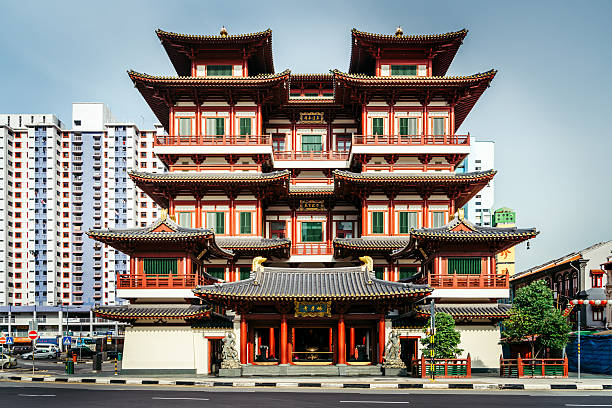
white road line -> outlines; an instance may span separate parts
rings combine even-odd
[[[409,402],[407,401],[390,401],[370,400],[371,401],[365,400],[341,400],[340,403],[357,403],[378,404],[409,404]]]
[[[53,394],[18,394],[19,396],[26,397],[54,397],[57,395]]]
[[[612,407],[612,404],[565,404],[565,406],[572,407]]]
[[[194,400],[207,401],[210,399],[206,398],[188,397],[152,397],[153,400]]]

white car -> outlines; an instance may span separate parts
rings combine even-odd
[[[5,354],[4,355],[0,355],[0,366],[3,369],[13,368],[17,366],[17,361],[15,357]]]
[[[50,349],[44,348],[42,349],[36,349],[32,352],[26,353],[21,356],[24,359],[51,359],[56,358],[56,352]]]

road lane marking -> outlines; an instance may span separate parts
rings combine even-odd
[[[572,407],[612,407],[612,404],[565,404],[565,406]]]
[[[152,397],[153,400],[194,400],[207,401],[210,399],[206,398],[188,397]]]
[[[54,397],[57,395],[53,394],[18,394],[19,396],[26,397]]]
[[[370,400],[371,401],[365,400],[341,400],[340,403],[357,403],[378,404],[409,404],[409,402],[407,401],[390,401]]]

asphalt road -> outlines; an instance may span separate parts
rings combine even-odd
[[[137,408],[178,407],[281,407],[285,408],[352,407],[358,408],[387,406],[427,408],[441,407],[445,408],[504,407],[538,408],[549,407],[612,407],[612,397],[610,393],[593,394],[515,393],[493,392],[471,393],[420,393],[396,391],[391,393],[375,392],[324,392],[320,391],[300,392],[285,392],[259,391],[245,389],[228,391],[197,390],[187,389],[172,391],[161,388],[131,389],[118,387],[90,388],[81,387],[49,386],[44,387],[0,384],[0,407],[42,407],[46,408],[89,407]]]

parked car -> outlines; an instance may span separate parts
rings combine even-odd
[[[49,348],[45,348],[41,349],[36,349],[30,353],[26,353],[21,356],[24,359],[52,359],[56,358],[56,352]]]
[[[68,357],[73,357],[71,356],[76,355],[78,357],[86,357],[84,358],[92,357],[97,353],[88,347],[84,346],[78,346],[80,347],[76,347],[69,349],[67,353]]]
[[[17,360],[15,357],[5,354],[4,355],[0,355],[0,366],[3,369],[13,368],[17,366]]]
[[[12,349],[12,353],[15,355],[21,355],[25,353],[28,353],[32,351],[32,346],[28,345],[24,346],[14,346]]]
[[[36,345],[36,349],[41,350],[48,350],[53,353],[55,353],[55,356],[58,357],[60,356],[60,350],[57,345],[53,344],[46,344],[42,343],[44,344],[38,344]]]

